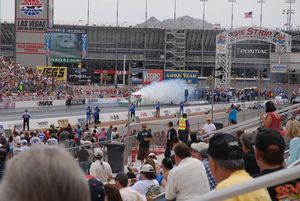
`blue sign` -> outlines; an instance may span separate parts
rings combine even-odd
[[[185,80],[187,84],[198,84],[199,71],[187,71],[183,70],[181,71],[177,71],[173,70],[175,71],[164,71],[164,80],[177,79],[181,79]]]
[[[87,56],[87,34],[82,34],[82,58],[86,58]]]

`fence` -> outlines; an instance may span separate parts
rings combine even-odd
[[[299,177],[300,171],[299,167],[293,167],[300,164],[300,159],[292,164],[286,169],[260,177],[256,178],[249,182],[246,182],[230,188],[219,191],[215,191],[212,193],[208,193],[196,199],[191,201],[207,201],[224,200],[233,197],[262,188],[273,186],[277,184],[292,180]],[[202,136],[203,140],[207,140],[217,133],[222,132],[226,133],[235,134],[237,130],[248,131],[253,131],[262,125],[261,124],[260,117],[258,117],[256,112],[256,117],[245,121],[238,124],[223,128],[210,134],[211,135]],[[288,120],[293,119],[297,119],[300,112],[300,104],[295,104],[297,105],[292,105],[284,108],[277,111],[282,117],[282,126],[285,126]],[[155,201],[160,201],[165,200],[165,196],[166,195],[162,194],[152,199]]]

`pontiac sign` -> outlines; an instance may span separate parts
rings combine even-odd
[[[252,44],[237,44],[236,47],[236,58],[245,58],[262,59],[269,59],[270,53],[270,45]]]

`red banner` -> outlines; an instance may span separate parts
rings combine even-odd
[[[159,82],[163,80],[163,70],[155,69],[149,69],[143,72],[143,84],[149,84],[153,82]]]

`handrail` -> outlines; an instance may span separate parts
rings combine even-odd
[[[211,138],[214,134],[224,132],[224,133],[229,131],[236,130],[242,130],[246,127],[250,127],[254,125],[255,125],[260,122],[260,117],[256,117],[245,121],[238,124],[232,125],[218,130],[213,132],[208,135],[202,136],[203,140],[207,140]],[[295,110],[299,108],[300,107],[300,103],[298,104],[292,105],[281,109],[276,112],[282,115],[286,114],[286,112],[290,112],[291,110]]]
[[[273,186],[282,183],[293,180],[299,177],[300,173],[300,168],[298,167],[293,167],[286,169],[282,170],[259,177],[247,182],[239,184],[229,188],[211,192],[205,194],[198,198],[190,200],[191,201],[208,201],[223,200],[234,197],[238,195],[244,194],[250,192],[260,189]]]
[[[300,159],[299,159],[295,161],[291,164],[287,166],[287,168],[291,168],[300,164]]]

